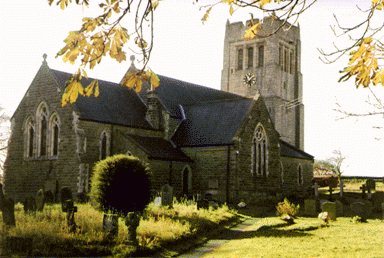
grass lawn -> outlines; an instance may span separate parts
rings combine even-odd
[[[126,244],[127,236],[127,228],[120,218],[118,237],[113,241],[105,238],[102,231],[102,224],[103,214],[88,204],[77,204],[78,208],[75,218],[78,228],[76,233],[69,233],[67,229],[65,215],[61,210],[61,205],[47,205],[43,211],[25,215],[21,203],[15,206],[16,227],[10,229],[0,228],[0,255],[57,256],[128,256],[136,255],[149,256],[160,251],[178,254],[178,247],[193,243],[204,237],[208,236],[210,232],[224,227],[228,222],[233,221],[237,218],[237,214],[225,205],[215,210],[197,210],[196,204],[191,202],[179,203],[175,202],[172,210],[167,207],[160,207],[150,204],[137,230],[140,247],[138,250]],[[32,239],[32,250],[7,250],[6,237],[19,237]],[[0,212],[0,222],[2,221]]]
[[[336,222],[331,222],[328,226],[324,226],[322,221],[316,218],[300,218],[296,220],[296,224],[289,226],[275,216],[270,218],[263,218],[245,231],[236,234],[234,239],[219,247],[204,257],[384,257],[384,222],[381,220],[368,220],[368,223],[353,223],[350,218],[338,218]],[[224,234],[221,238],[225,239]]]

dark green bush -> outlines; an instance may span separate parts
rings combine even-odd
[[[142,212],[150,201],[150,179],[148,167],[136,157],[119,154],[107,158],[98,162],[95,166],[91,180],[91,191],[90,195],[93,202],[97,204],[97,208],[105,212],[119,213],[125,216],[129,212]]]

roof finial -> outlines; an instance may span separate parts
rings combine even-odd
[[[47,64],[46,58],[47,60],[47,55],[45,52],[43,55],[43,64]]]

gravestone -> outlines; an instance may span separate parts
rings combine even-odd
[[[360,188],[361,191],[362,189],[362,199],[366,199],[366,186],[364,183]]]
[[[357,216],[361,217],[362,221],[366,221],[369,216],[371,215],[372,207],[369,203],[361,202],[355,202],[350,205],[352,216]]]
[[[137,228],[139,225],[140,221],[140,217],[138,212],[129,212],[126,217],[125,221],[128,231],[128,237],[127,241],[129,245],[138,246],[137,235]]]
[[[46,202],[50,202],[49,203],[56,201],[56,195],[58,191],[58,184],[57,180],[49,179],[50,180],[46,180],[44,184],[44,190],[46,197]],[[50,194],[47,194],[47,192],[50,192]],[[51,201],[51,197],[53,197],[52,199]]]
[[[328,215],[330,219],[335,221],[337,217],[337,212],[336,203],[334,202],[323,202],[321,206],[322,212],[328,212]]]
[[[77,206],[74,206],[74,203],[72,197],[72,192],[69,187],[62,187],[60,193],[60,198],[62,207],[62,211],[67,213],[66,217],[68,229],[69,229],[69,232],[73,232],[72,233],[76,231],[77,226],[75,222],[74,216],[77,211]]]
[[[173,187],[168,184],[166,184],[162,186],[161,191],[161,203],[163,206],[167,206],[172,207],[173,205]]]
[[[6,226],[13,227],[16,225],[15,220],[14,207],[14,203],[13,199],[9,198],[3,193],[2,185],[0,182],[0,209],[2,212],[2,216],[4,225]]]
[[[117,237],[118,231],[118,215],[114,214],[104,214],[103,219],[103,229],[104,235],[107,240],[112,240]]]
[[[335,201],[336,205],[336,213],[337,217],[339,217],[343,216],[344,213],[343,204],[341,201],[337,200]]]
[[[35,212],[36,210],[36,205],[35,198],[31,196],[27,196],[29,197],[26,197],[23,204],[24,206],[24,212],[26,213]]]
[[[39,211],[43,211],[45,204],[45,198],[44,191],[41,189],[37,192],[35,200],[36,204],[36,210]]]
[[[161,206],[162,200],[160,196],[156,196],[158,197],[155,197],[154,201],[154,205],[157,206]]]
[[[45,202],[48,203],[53,203],[55,199],[54,194],[50,191],[44,191]]]
[[[310,199],[305,199],[304,202],[304,211],[305,215],[310,216],[315,216],[317,215],[316,200]]]

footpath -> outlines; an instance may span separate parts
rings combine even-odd
[[[209,240],[201,246],[187,252],[177,257],[186,258],[190,258],[201,257],[208,254],[217,248],[233,240],[238,239],[241,234],[250,230],[254,230],[253,225],[260,219],[254,218],[247,218],[247,219],[233,227],[227,230],[221,234]]]

